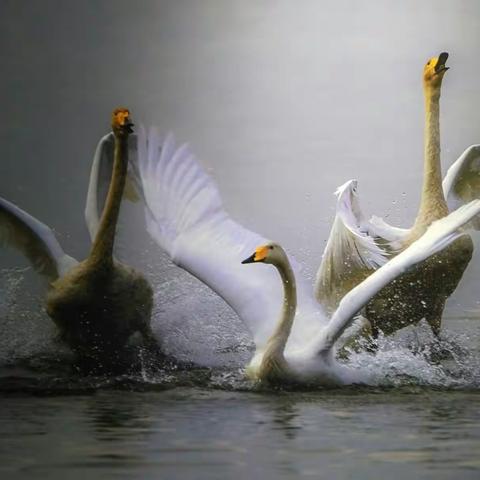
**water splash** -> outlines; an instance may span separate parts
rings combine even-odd
[[[112,377],[84,377],[67,367],[72,358],[70,352],[55,340],[55,328],[43,311],[41,297],[28,286],[28,269],[16,269],[0,270],[0,318],[2,333],[0,340],[0,382],[2,391],[68,392],[93,391],[99,388],[121,388],[137,390],[171,388],[184,385],[233,390],[258,390],[258,386],[244,379],[243,367],[252,355],[253,345],[247,331],[228,306],[200,282],[170,264],[150,272],[156,294],[153,318],[153,328],[167,353],[185,363],[179,367],[155,365],[155,361],[140,353],[140,368],[137,374]],[[392,337],[379,337],[376,353],[350,351],[348,359],[343,361],[363,379],[366,371],[370,373],[369,385],[355,388],[397,388],[480,389],[480,322],[463,320],[458,333],[447,324],[441,341],[435,338],[426,322],[405,329]],[[165,276],[165,268],[173,271]]]
[[[18,362],[30,358],[51,353],[56,350],[55,341],[55,331],[51,321],[44,311],[40,298],[33,287],[28,283],[28,273],[31,268],[12,268],[0,270],[0,290],[2,294],[0,298],[0,321],[2,334],[0,338],[0,365]]]
[[[367,370],[372,374],[372,386],[396,386],[412,385],[439,388],[458,388],[475,389],[480,388],[480,356],[478,350],[478,335],[456,334],[447,330],[442,335],[442,340],[435,338],[428,324],[422,321],[416,327],[409,327],[391,337],[380,336],[377,342],[377,350],[374,354],[366,351],[355,352],[351,350],[348,361],[349,366],[360,371]]]

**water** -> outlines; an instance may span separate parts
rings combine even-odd
[[[345,479],[398,478],[477,479],[479,474],[480,418],[478,392],[351,390],[308,392],[249,393],[196,388],[176,388],[164,391],[106,391],[66,397],[0,397],[0,424],[3,435],[0,441],[0,473],[3,478],[136,478],[214,479],[235,478],[328,478]]]

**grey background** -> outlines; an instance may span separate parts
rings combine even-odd
[[[315,272],[331,225],[335,203],[332,191],[349,178],[357,178],[365,211],[386,217],[395,224],[407,226],[413,221],[420,197],[423,147],[423,96],[420,76],[426,59],[446,49],[451,54],[441,101],[442,164],[447,167],[468,145],[479,142],[480,2],[455,0],[281,1],[53,1],[0,0],[0,87],[2,114],[0,133],[0,193],[55,229],[66,251],[82,259],[90,245],[83,220],[84,199],[92,154],[98,138],[108,130],[110,110],[119,105],[129,106],[137,123],[156,124],[163,130],[173,130],[180,141],[188,141],[217,181],[229,213],[246,226],[284,244]],[[132,261],[141,253],[145,264],[161,255],[158,249],[148,247],[140,209],[133,208],[121,223],[121,234],[130,239],[121,254]],[[474,264],[453,303],[469,309],[478,302]],[[2,267],[24,264],[19,254],[1,253]]]

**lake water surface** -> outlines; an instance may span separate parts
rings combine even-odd
[[[3,478],[140,478],[145,479],[164,478],[187,479],[263,478],[268,479],[315,478],[357,479],[388,478],[448,479],[453,478],[478,479],[480,472],[480,396],[478,391],[449,391],[410,388],[393,390],[355,388],[309,392],[253,392],[184,387],[164,389],[151,386],[138,391],[108,389],[66,396],[4,396],[0,398],[0,473]]]

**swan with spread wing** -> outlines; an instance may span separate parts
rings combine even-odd
[[[480,201],[474,201],[432,225],[420,239],[357,286],[344,297],[329,320],[314,297],[312,287],[304,277],[300,265],[277,244],[247,229],[231,219],[223,207],[219,193],[213,181],[200,166],[187,145],[176,148],[173,137],[169,135],[163,140],[153,128],[147,136],[141,129],[138,138],[138,161],[136,174],[139,190],[144,198],[147,229],[151,236],[170,256],[174,263],[194,275],[218,294],[230,305],[251,332],[257,350],[247,368],[247,374],[254,379],[274,382],[345,383],[359,381],[359,375],[335,359],[334,350],[335,343],[354,316],[379,290],[415,264],[436,253],[463,235],[456,231],[480,211]],[[245,266],[250,263],[263,263],[272,265],[275,269],[265,265]]]
[[[152,290],[146,279],[139,272],[113,259],[113,252],[116,227],[127,175],[128,161],[128,139],[133,127],[128,109],[121,108],[115,110],[112,115],[113,142],[112,147],[113,167],[104,206],[101,213],[93,210],[94,201],[90,201],[91,219],[92,246],[88,257],[80,263],[65,253],[50,228],[11,203],[0,198],[0,240],[20,250],[31,262],[38,272],[46,276],[49,282],[46,304],[47,313],[58,327],[62,337],[73,350],[81,355],[84,360],[90,359],[104,365],[107,358],[112,358],[114,362],[118,361],[118,353],[133,333],[140,332],[151,346],[157,345],[149,325],[153,299]],[[94,162],[91,179],[90,199],[99,174]],[[97,158],[104,146],[102,142],[97,152]]]
[[[329,310],[334,310],[345,293],[386,263],[392,257],[403,251],[423,235],[432,223],[448,215],[449,209],[454,210],[461,204],[480,197],[480,149],[478,145],[470,146],[448,171],[442,184],[440,157],[439,101],[442,82],[445,73],[448,54],[444,52],[437,57],[430,59],[423,69],[423,81],[425,104],[425,133],[424,172],[421,201],[414,225],[409,229],[392,227],[377,216],[367,220],[360,210],[356,181],[352,180],[339,187],[336,193],[338,198],[336,215],[316,278],[315,293],[318,300]],[[386,335],[425,318],[437,336],[440,332],[442,315],[446,301],[458,285],[473,253],[473,244],[469,235],[464,235],[439,254],[431,257],[385,288],[367,304],[364,314],[371,324],[374,337],[381,329]],[[478,227],[478,219],[472,219],[472,225]]]

